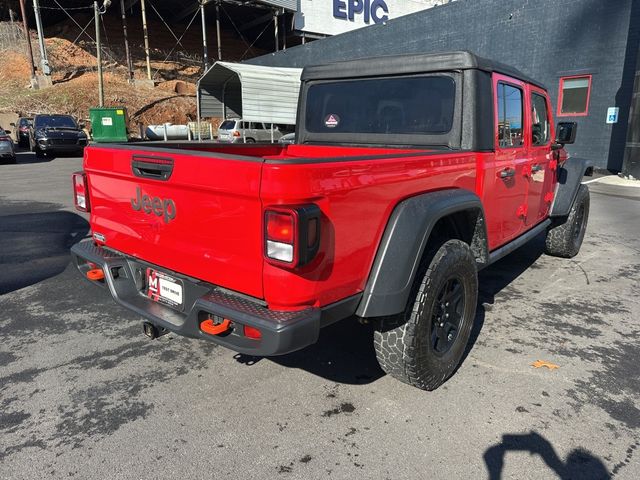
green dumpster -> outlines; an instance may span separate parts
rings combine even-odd
[[[126,109],[121,107],[101,107],[99,108],[92,108],[88,111],[90,117],[93,141],[98,143],[119,142],[128,142],[127,132]]]

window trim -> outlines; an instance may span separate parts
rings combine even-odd
[[[527,91],[525,83],[520,84],[516,83],[509,77],[500,76],[496,79],[494,88],[495,94],[495,98],[494,102],[496,110],[495,118],[496,120],[494,136],[495,136],[495,148],[501,150],[501,151],[515,149],[528,148],[529,144],[526,133],[528,129],[528,124],[527,107],[526,97]],[[498,99],[498,86],[501,84],[520,90],[522,103],[521,119],[522,125],[522,144],[517,146],[500,146],[499,133],[500,107]]]
[[[592,83],[592,74],[581,74],[577,75],[566,76],[560,77],[559,82],[558,99],[557,110],[556,117],[581,117],[588,116],[590,100],[591,89]],[[578,79],[580,78],[585,78],[588,80],[587,95],[585,111],[580,113],[562,113],[563,91],[563,87],[565,80]]]

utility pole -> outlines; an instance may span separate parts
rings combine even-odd
[[[96,36],[96,44],[98,75],[98,85],[99,103],[99,107],[104,107],[104,97],[103,76],[102,71],[101,50],[100,27],[100,12],[97,1],[94,1],[94,16]]]
[[[20,6],[23,24],[24,33],[27,46],[27,51],[30,64],[31,74],[31,78],[33,82],[35,79],[35,68],[32,49],[31,40],[29,32],[26,14],[25,7],[25,0],[20,0]]]
[[[126,56],[129,75],[129,81],[131,82],[134,78],[133,64],[129,46],[127,28],[126,12],[124,0],[120,0],[121,14],[123,30],[123,34],[125,47],[125,52]]]
[[[145,0],[141,0],[141,10],[143,26],[144,45],[146,61],[147,72],[147,76],[148,80],[152,80],[151,68],[150,63],[150,56],[148,35],[147,24],[146,11]]]
[[[200,8],[202,28],[203,48],[203,55],[204,71],[208,70],[208,56],[207,35],[206,22],[204,5],[206,4],[205,0],[200,0]]]
[[[222,59],[221,35],[220,14],[220,2],[216,2],[216,22],[217,40],[218,60],[221,61]]]
[[[48,62],[47,55],[45,47],[43,30],[42,25],[40,14],[40,10],[38,0],[33,0],[34,11],[38,36],[39,45],[41,57],[41,73],[48,77],[51,73],[51,69]]]
[[[283,50],[285,50],[286,52],[287,46],[287,30],[286,13],[283,7],[282,12],[283,22]]]
[[[279,51],[279,25],[278,10],[274,10],[274,18],[273,16],[274,22],[274,26],[275,34],[274,32],[275,44],[275,51]]]

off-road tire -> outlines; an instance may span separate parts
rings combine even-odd
[[[545,253],[552,256],[567,258],[571,258],[578,254],[583,241],[587,225],[589,213],[590,201],[589,188],[585,185],[580,185],[573,204],[569,214],[561,224],[551,227],[547,232],[545,244]]]
[[[392,317],[384,317],[375,321],[374,344],[377,359],[382,369],[388,374],[403,382],[424,390],[434,390],[447,380],[455,371],[463,356],[469,339],[475,316],[478,291],[477,269],[475,259],[469,246],[461,240],[450,240],[439,244],[425,254],[406,308],[403,313]],[[463,295],[462,306],[459,305],[459,325],[454,338],[445,352],[437,352],[438,344],[433,338],[438,333],[436,319],[445,314],[440,309],[442,298],[438,297],[451,281],[458,282]]]

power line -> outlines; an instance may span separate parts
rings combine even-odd
[[[180,38],[174,46],[167,55],[166,57],[160,65],[164,65],[178,45],[182,39],[184,37],[198,15],[200,11],[196,11],[193,16]],[[154,78],[156,77],[160,69],[159,67],[154,74],[153,77]]]

